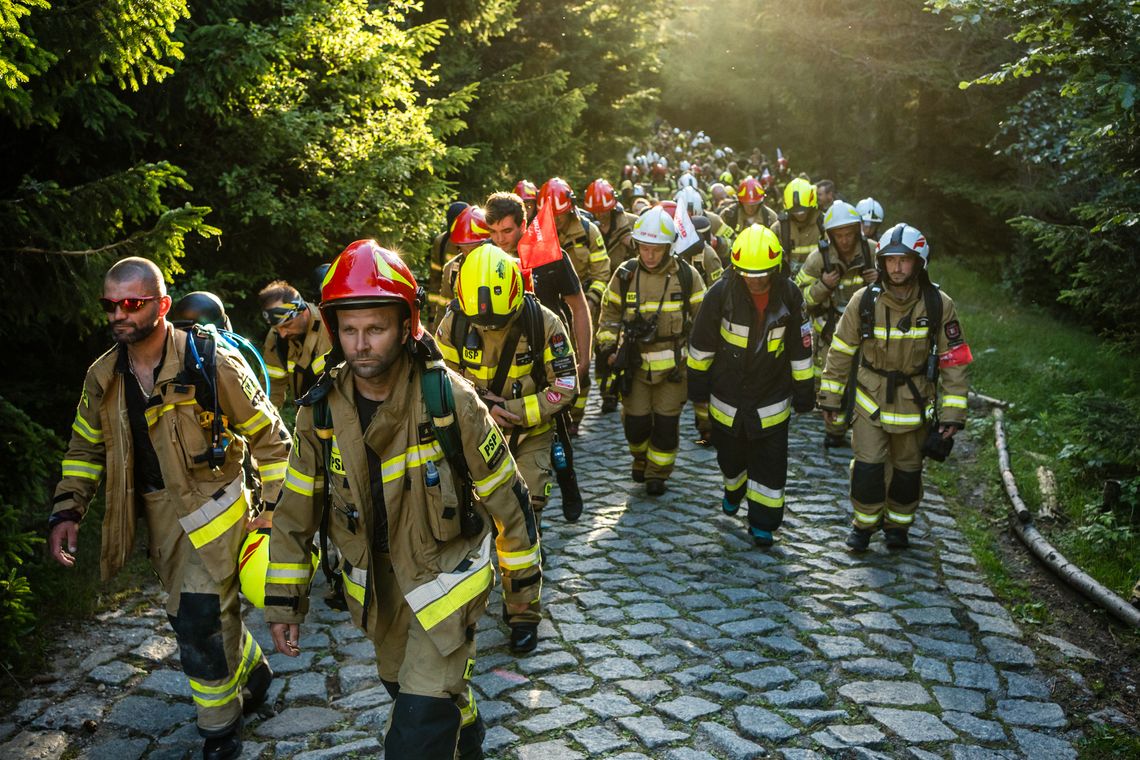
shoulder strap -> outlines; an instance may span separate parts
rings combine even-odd
[[[923,283],[922,288],[926,314],[929,320],[928,333],[931,354],[936,355],[937,351],[938,335],[943,317],[943,306],[939,287],[933,283],[928,281]]]
[[[542,311],[536,297],[531,293],[525,293],[524,298],[523,313],[524,329],[532,359],[532,367],[531,374],[536,393],[544,389],[547,385],[544,356],[545,348],[545,327]]]
[[[462,440],[457,418],[451,379],[445,367],[439,362],[423,367],[421,374],[421,390],[429,415],[433,432],[452,471],[454,488],[460,509],[459,517],[462,535],[470,538],[482,532],[484,524],[481,517],[474,511],[473,498],[473,482],[463,451]]]
[[[195,396],[199,405],[204,409],[209,409],[213,416],[211,427],[212,436],[211,447],[203,454],[195,457],[195,461],[204,461],[212,467],[219,467],[224,461],[224,449],[222,413],[217,385],[217,371],[216,360],[217,342],[215,336],[208,331],[193,325],[187,332],[187,344],[184,357],[184,370],[189,378],[199,378],[191,380],[195,388]]]
[[[450,335],[451,346],[457,352],[459,370],[461,374],[466,366],[464,355],[465,344],[470,325],[469,319],[460,307],[456,297],[448,307],[453,314]]]
[[[513,364],[515,352],[522,335],[524,325],[522,323],[525,318],[525,314],[518,316],[510,328],[501,349],[499,360],[494,374],[488,386],[488,390],[497,396],[501,396],[505,398],[504,391],[510,368]]]
[[[635,257],[624,262],[619,266],[617,272],[619,276],[620,288],[620,295],[622,303],[621,307],[624,309],[625,301],[633,276],[635,270],[638,265],[637,258]]]
[[[875,308],[878,298],[882,291],[880,284],[876,282],[865,289],[860,302],[859,310],[862,340],[868,340],[874,338]]]

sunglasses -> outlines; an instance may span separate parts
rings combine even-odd
[[[297,317],[307,309],[307,304],[303,301],[297,301],[289,304],[276,307],[261,312],[268,325],[273,326],[277,326],[282,324]]]
[[[105,298],[100,298],[99,302],[104,311],[109,314],[113,314],[117,308],[121,308],[125,313],[134,313],[139,311],[145,307],[148,302],[159,300],[160,296],[152,296],[150,297],[145,297],[125,298],[117,300]]]

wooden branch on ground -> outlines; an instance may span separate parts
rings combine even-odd
[[[1057,484],[1054,473],[1049,469],[1043,466],[1039,466],[1036,471],[1041,497],[1041,506],[1037,518],[1053,520],[1058,518]]]

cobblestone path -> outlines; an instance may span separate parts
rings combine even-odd
[[[1050,698],[1054,679],[1081,677],[1059,662],[1092,655],[1062,639],[1030,642],[985,584],[940,496],[927,494],[908,551],[890,554],[877,541],[863,558],[841,550],[848,523],[846,456],[825,456],[816,417],[793,418],[788,516],[776,547],[766,553],[752,547],[742,516],[726,517],[719,510],[720,484],[714,452],[684,442],[669,493],[653,500],[628,479],[628,459],[617,415],[598,418],[595,398],[579,440],[578,469],[589,507],[580,522],[568,526],[553,503],[544,533],[549,555],[543,586],[547,615],[538,651],[519,659],[508,653],[496,595],[479,631],[475,689],[488,728],[487,757],[513,760],[758,758],[1049,758],[1075,758],[1071,717]],[[0,759],[73,757],[118,760],[197,757],[201,747],[174,643],[156,587],[129,614],[107,613],[61,650],[55,682],[39,687],[0,722]],[[371,645],[344,617],[322,605],[323,588],[317,588],[299,659],[270,658],[277,673],[269,700],[276,710],[247,722],[245,757],[316,759],[382,756],[379,737],[391,703],[376,677]],[[265,651],[272,649],[259,613],[248,620]],[[681,437],[692,437],[688,410]]]

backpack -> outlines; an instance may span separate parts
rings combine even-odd
[[[938,335],[943,317],[942,301],[939,286],[931,281],[923,271],[920,282],[928,323],[929,349],[925,365],[910,372],[900,374],[919,403],[920,408],[925,407],[926,402],[918,392],[912,378],[923,373],[934,386],[936,395],[939,363],[937,349]],[[875,312],[877,301],[884,289],[881,282],[875,282],[864,290],[859,306],[860,330],[860,342],[874,338]],[[887,373],[868,364],[865,359],[859,363],[877,374],[886,376],[895,373]],[[894,395],[894,386],[888,383],[888,400],[892,400]]]
[[[688,305],[692,294],[693,282],[693,269],[677,253],[670,253],[670,256],[678,260],[678,279],[681,285],[682,303],[682,312],[684,320],[683,332],[688,326],[690,321]],[[620,287],[620,297],[624,309],[627,294],[638,264],[638,258],[636,257],[623,262],[617,270]]]

